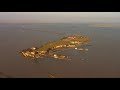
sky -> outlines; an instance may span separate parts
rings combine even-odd
[[[84,22],[82,23],[90,22],[94,23],[95,22],[108,22],[106,23],[115,22],[120,22],[120,12],[0,12],[0,23],[80,23]]]

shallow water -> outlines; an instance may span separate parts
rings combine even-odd
[[[120,77],[120,32],[119,27],[94,27],[89,24],[0,24],[0,48],[1,46],[0,55],[0,72],[12,77],[29,78],[38,78],[36,77],[43,78],[48,78],[49,74],[54,75],[55,75],[55,77],[59,76],[65,78],[81,78],[88,77],[86,78],[93,77],[91,78],[98,77]],[[44,58],[36,60],[27,59],[21,56],[19,53],[21,50],[29,48],[33,46],[39,47],[41,45],[49,41],[51,41],[59,39],[62,37],[73,34],[79,34],[87,36],[92,40],[87,44],[89,45],[83,46],[89,50],[86,52],[83,51],[69,50],[62,52],[63,55],[67,55],[72,58],[71,59],[70,61],[62,61],[51,58]]]

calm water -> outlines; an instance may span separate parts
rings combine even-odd
[[[0,54],[0,72],[2,72],[1,77],[5,75],[3,74],[13,77],[27,78],[31,77],[32,78],[37,77],[44,78],[48,78],[48,75],[51,74],[65,78],[70,78],[99,77],[120,77],[120,28],[118,27],[93,27],[88,24],[0,24],[0,49],[1,47]],[[87,36],[91,39],[91,42],[86,46],[84,47],[90,49],[86,52],[82,52],[73,50],[67,50],[64,52],[62,52],[63,55],[67,55],[73,59],[70,61],[62,61],[50,58],[38,59],[37,61],[28,59],[26,59],[19,54],[20,51],[31,47],[34,46],[38,47],[46,42],[56,40],[62,37],[73,34],[79,34]]]

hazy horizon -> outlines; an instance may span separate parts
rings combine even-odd
[[[0,23],[120,23],[120,12],[0,12]]]

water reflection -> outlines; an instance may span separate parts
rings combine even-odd
[[[6,74],[2,72],[0,72],[0,78],[13,78],[13,77]]]
[[[48,76],[48,78],[65,78],[60,74],[53,74],[49,73]]]

